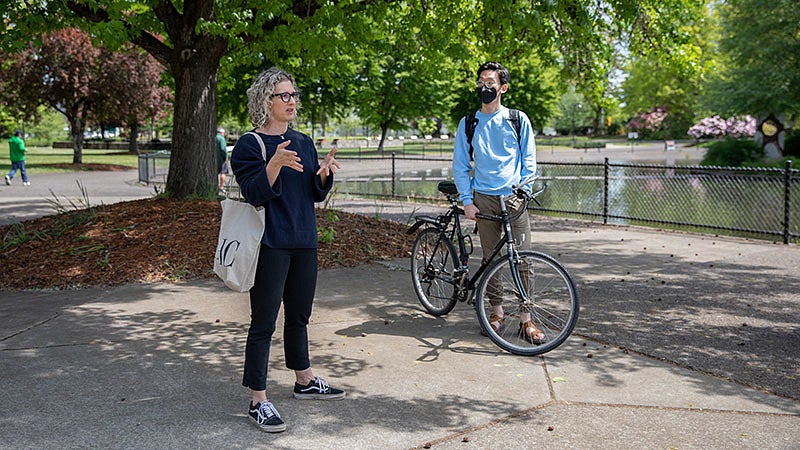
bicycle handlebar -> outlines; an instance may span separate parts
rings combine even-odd
[[[536,179],[533,178],[519,185],[512,186],[512,190],[516,196],[524,200],[526,204],[532,201],[536,202],[539,206],[543,206],[536,198],[543,193],[547,188],[546,184],[539,190],[533,193],[529,193],[522,188]],[[476,218],[498,222],[502,222],[502,217],[494,215],[481,213],[476,213]],[[512,222],[514,220],[527,210],[527,208],[522,208],[517,215],[511,218]],[[463,215],[463,210],[461,212]]]
[[[540,202],[537,199],[538,196],[544,192],[547,188],[547,184],[543,184],[542,189],[533,193],[529,193],[522,188],[534,180],[535,179],[531,179],[519,185],[512,186],[512,189],[515,195],[524,200],[528,203],[531,201],[537,202],[537,205],[542,206]]]

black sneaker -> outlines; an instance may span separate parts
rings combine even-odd
[[[251,401],[249,409],[249,417],[252,422],[263,431],[273,433],[281,432],[286,430],[286,425],[272,403],[266,400],[260,402],[254,406]]]
[[[293,393],[294,398],[300,399],[338,400],[344,398],[346,394],[344,390],[330,387],[321,377],[316,377],[308,384],[304,386],[295,383]]]

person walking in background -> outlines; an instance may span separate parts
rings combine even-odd
[[[477,69],[476,92],[482,104],[480,109],[473,115],[460,119],[454,144],[453,167],[454,180],[464,207],[466,217],[477,222],[479,236],[484,258],[488,258],[502,236],[502,223],[477,219],[476,214],[481,212],[492,215],[501,215],[500,196],[505,196],[506,207],[512,217],[528,206],[523,200],[512,194],[512,187],[533,177],[536,172],[536,150],[533,130],[528,117],[524,112],[509,109],[501,105],[502,95],[509,90],[510,72],[497,62],[486,62]],[[530,249],[530,229],[529,216],[526,212],[511,224],[513,237],[519,250]],[[487,295],[494,309],[489,321],[493,330],[500,332],[506,325],[502,301],[490,281]],[[531,322],[530,312],[520,312],[520,335],[535,343],[544,342],[544,334]],[[468,125],[473,130],[470,142],[467,133]],[[474,153],[474,174],[470,161]]]
[[[284,308],[283,344],[286,367],[294,371],[295,377],[293,396],[297,399],[335,400],[345,398],[345,391],[330,386],[325,380],[313,374],[310,363],[307,326],[309,322],[316,288],[318,265],[315,202],[323,201],[332,187],[334,174],[340,167],[334,156],[336,151],[332,150],[319,162],[313,139],[288,126],[295,120],[301,97],[291,75],[274,67],[259,74],[247,92],[249,116],[257,135],[243,134],[235,145],[231,157],[231,166],[242,194],[248,203],[265,208],[266,224],[256,270],[255,283],[250,292],[251,320],[246,342],[243,380],[241,384],[250,389],[252,397],[248,413],[250,419],[263,431],[280,432],[286,429],[285,423],[266,395],[267,373],[271,343],[281,303]],[[266,147],[266,161],[262,158],[261,141]]]
[[[5,184],[10,185],[18,169],[19,170],[23,181],[23,185],[28,186],[30,185],[25,166],[25,157],[26,149],[23,138],[23,132],[20,130],[16,130],[13,136],[9,140],[9,148],[11,164],[11,168],[9,172],[5,177]]]
[[[218,128],[216,138],[217,158],[218,174],[219,194],[222,195],[226,194],[225,185],[227,175],[230,171],[227,150],[227,142],[225,136],[226,132],[224,128]]]

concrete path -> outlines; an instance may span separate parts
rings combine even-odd
[[[0,448],[411,448],[431,443],[433,448],[515,448],[523,445],[550,448],[797,448],[800,444],[800,389],[798,385],[798,314],[797,249],[770,244],[610,227],[580,227],[555,223],[536,231],[542,248],[560,257],[575,275],[583,301],[582,316],[575,334],[561,347],[543,357],[525,358],[503,353],[479,334],[473,310],[461,304],[445,318],[433,318],[422,311],[411,288],[407,260],[394,260],[353,268],[321,271],[310,335],[315,372],[349,391],[348,399],[331,403],[296,401],[290,397],[293,375],[283,365],[280,328],[276,334],[268,391],[290,428],[280,435],[265,435],[247,422],[244,413],[249,393],[239,385],[249,310],[247,295],[230,292],[216,280],[63,291],[2,292],[0,334],[0,377],[4,382],[0,420]],[[714,261],[731,260],[715,272],[707,263],[694,265],[695,279],[657,260],[673,258],[690,267],[696,258],[682,249],[714,247]],[[641,255],[638,275],[630,274],[643,244],[659,250]],[[773,258],[791,265],[782,271],[766,265]],[[748,307],[741,298],[743,294],[761,301]],[[716,282],[728,287],[705,293]]]
[[[246,421],[247,390],[239,385],[249,311],[247,295],[229,291],[216,279],[179,283],[140,284],[69,291],[0,291],[0,448],[142,448],[396,449],[425,447],[447,449],[565,448],[800,449],[800,250],[794,245],[565,220],[537,218],[532,225],[537,248],[559,258],[576,278],[582,302],[581,318],[574,334],[564,345],[540,358],[517,357],[501,351],[479,333],[473,310],[461,303],[444,319],[426,315],[412,291],[407,260],[384,261],[359,267],[321,271],[310,331],[312,363],[317,374],[348,390],[347,399],[329,403],[292,400],[293,374],[284,367],[281,330],[276,331],[270,365],[269,394],[290,428],[277,436],[261,432]],[[403,220],[413,212],[436,212],[438,207],[334,198],[333,208]],[[86,181],[86,186],[107,186],[107,194],[135,187],[115,185],[110,175],[96,175],[104,181]],[[125,199],[147,197],[150,188],[137,188]],[[64,193],[74,182],[64,177]]]
[[[8,224],[57,212],[59,208],[70,210],[85,207],[150,197],[156,194],[154,186],[141,185],[138,181],[138,171],[93,172],[39,173],[28,170],[30,186],[23,186],[18,173],[11,185],[7,185],[0,179],[0,225]]]

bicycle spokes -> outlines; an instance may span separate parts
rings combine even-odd
[[[489,333],[490,338],[499,346],[513,353],[525,355],[541,354],[554,348],[564,341],[571,332],[577,320],[577,295],[572,281],[567,272],[551,258],[535,252],[521,252],[518,264],[514,264],[516,273],[512,272],[511,265],[505,260],[499,260],[492,264],[479,286],[476,296],[476,307],[480,321],[488,320],[497,305],[502,305],[506,316],[506,327],[498,333],[493,332]],[[546,337],[544,343],[537,343],[525,338],[519,324],[530,319],[534,324]]]
[[[454,277],[455,269],[456,253],[449,241],[445,240],[437,228],[428,228],[421,231],[416,238],[412,251],[411,268],[415,291],[421,303],[430,314],[439,315],[447,314],[454,306],[456,302],[456,281]]]

